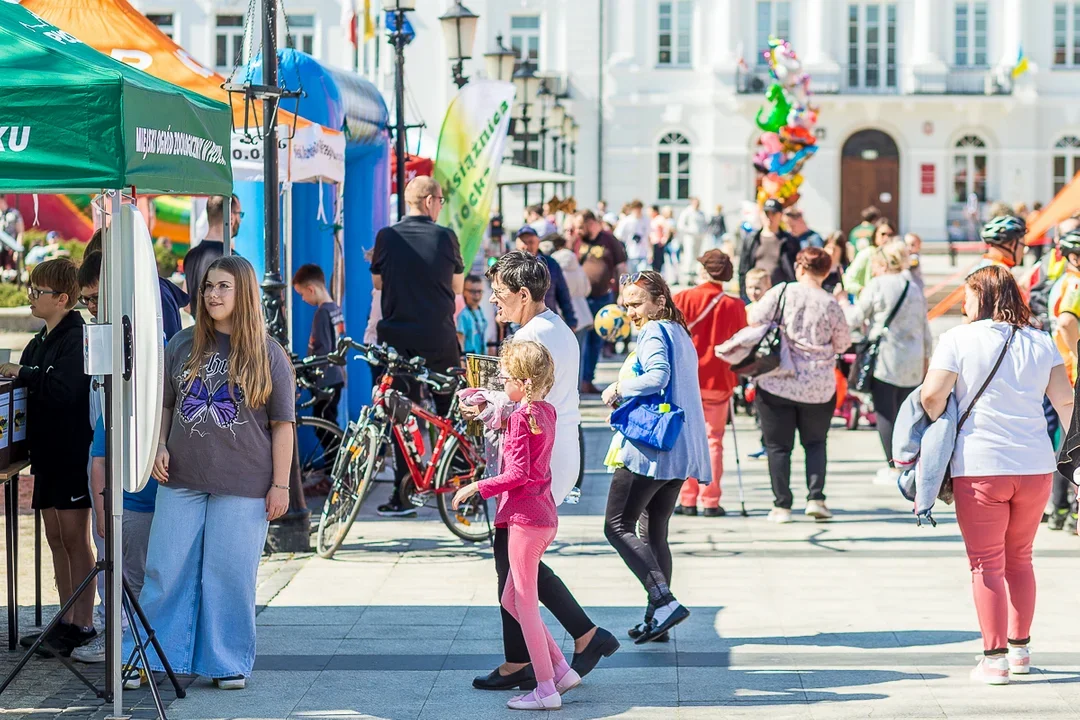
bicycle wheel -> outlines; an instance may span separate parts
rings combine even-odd
[[[346,440],[340,454],[350,454],[351,458],[340,471],[334,473],[331,490],[323,506],[316,537],[316,550],[320,557],[330,559],[341,545],[348,533],[368,492],[378,461],[379,432],[369,424],[359,426]]]
[[[329,493],[331,472],[345,433],[337,424],[315,416],[300,416],[296,418],[298,439],[306,433],[310,435],[302,444],[311,445],[309,449],[300,453],[300,469],[302,485],[306,493],[314,495],[325,495]],[[327,438],[325,446],[321,438]],[[313,443],[309,437],[315,438]]]
[[[439,513],[444,523],[453,534],[468,542],[478,542],[489,540],[494,534],[490,513],[489,502],[476,493],[455,511],[452,506],[453,497],[457,489],[478,479],[483,472],[483,465],[471,461],[456,438],[451,438],[445,446],[433,481]]]

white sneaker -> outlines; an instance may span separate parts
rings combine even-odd
[[[91,640],[85,644],[78,647],[73,650],[70,657],[74,660],[84,663],[90,664],[95,663],[101,663],[105,661],[106,638],[106,633],[103,631],[97,635]]]
[[[545,711],[561,709],[562,705],[561,697],[558,692],[545,697],[539,697],[538,692],[535,690],[527,694],[513,698],[507,702],[508,709],[523,710],[530,710]]]
[[[241,675],[236,676],[221,678],[215,678],[213,681],[216,686],[222,690],[241,690],[246,688],[246,678]]]
[[[1009,658],[1003,654],[995,657],[978,656],[979,661],[976,666],[971,672],[971,680],[981,682],[991,685],[1006,685],[1009,681]]]
[[[1027,646],[1019,647],[1014,647],[1010,646],[1007,655],[1009,669],[1012,674],[1025,675],[1030,674],[1030,651]]]
[[[122,676],[124,677],[123,684],[125,690],[138,690],[141,686],[143,682],[149,680],[142,669],[136,669],[129,666],[124,666],[122,670]]]
[[[787,509],[774,507],[770,512],[767,518],[768,522],[773,522],[779,524],[787,524],[792,522],[792,514],[790,509]]]
[[[582,680],[579,674],[571,668],[556,684],[556,688],[560,696],[581,685]]]
[[[877,471],[873,480],[873,485],[888,486],[895,486],[900,475],[899,471],[893,468],[886,467]]]
[[[807,516],[812,517],[819,521],[832,519],[832,514],[823,501],[815,500],[809,500],[804,511]]]

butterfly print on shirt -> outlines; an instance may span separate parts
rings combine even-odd
[[[245,401],[241,386],[234,386],[231,391],[228,382],[224,382],[213,392],[200,377],[195,377],[185,389],[180,407],[180,414],[185,423],[195,426],[204,422],[208,415],[219,428],[229,429],[236,423],[240,406]]]

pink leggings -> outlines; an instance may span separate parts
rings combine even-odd
[[[508,549],[510,570],[501,599],[502,605],[520,624],[537,682],[553,681],[555,668],[567,664],[563,655],[540,615],[537,585],[539,563],[545,551],[556,535],[557,528],[510,524]]]
[[[1006,649],[1008,640],[1027,640],[1034,613],[1036,590],[1032,560],[1032,546],[1051,488],[1051,474],[953,478],[957,518],[967,550],[972,573],[974,600],[986,651]]]

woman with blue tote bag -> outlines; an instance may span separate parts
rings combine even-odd
[[[639,332],[635,359],[629,360],[619,380],[607,388],[602,396],[605,403],[615,408],[625,403],[634,405],[634,412],[613,413],[613,424],[627,431],[617,435],[606,463],[614,469],[605,516],[605,536],[649,594],[644,622],[628,631],[637,644],[668,639],[668,631],[689,616],[689,610],[677,602],[671,591],[672,560],[667,538],[668,526],[684,481],[691,476],[703,482],[711,481],[711,468],[698,377],[698,359],[683,316],[673,302],[670,290],[660,274],[649,270],[621,278],[621,299],[629,317]],[[655,421],[654,433],[641,425],[650,415]],[[641,521],[641,536],[636,532]]]

